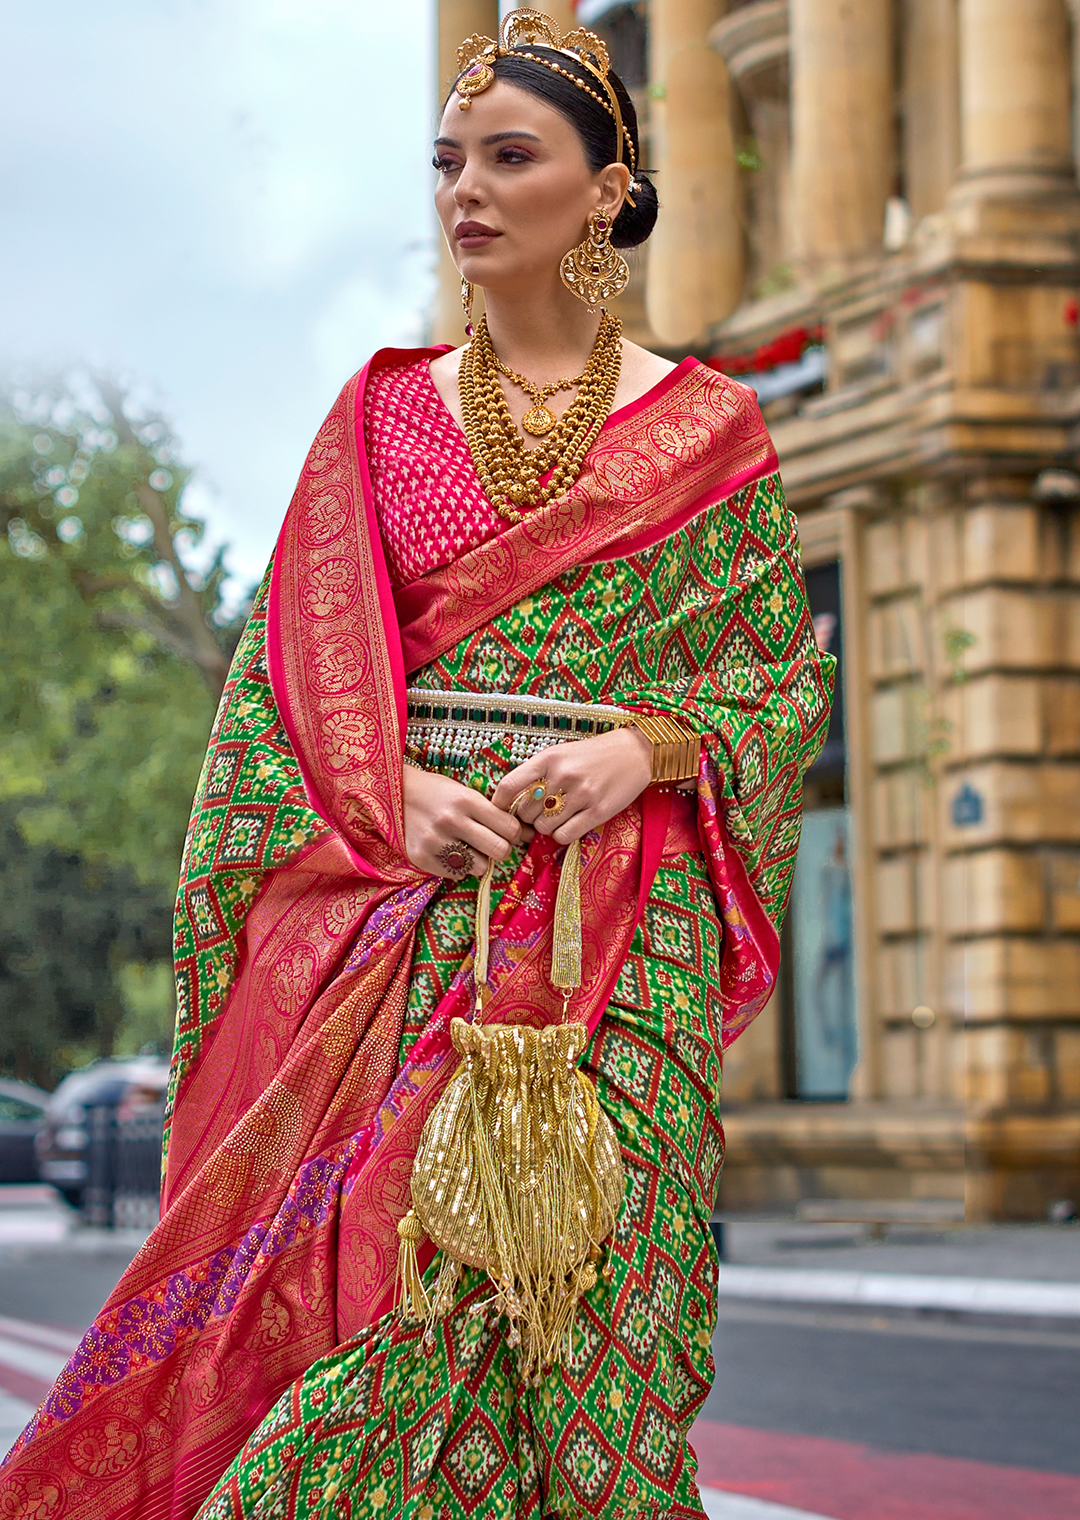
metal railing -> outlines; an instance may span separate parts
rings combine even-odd
[[[87,1109],[88,1146],[87,1153],[88,1172],[81,1210],[87,1225],[110,1229],[117,1228],[150,1231],[158,1221],[163,1111],[156,1107],[121,1117],[115,1104],[100,1104]]]

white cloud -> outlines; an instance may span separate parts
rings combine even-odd
[[[378,347],[421,339],[434,239],[428,163],[434,103],[431,0],[381,5],[372,0],[156,0],[25,0],[5,6],[5,88],[0,103],[6,229],[0,252],[5,357],[48,365],[77,359],[136,372],[162,394],[202,480],[215,536],[233,541],[232,563],[247,580],[261,573],[310,438],[344,380]]]

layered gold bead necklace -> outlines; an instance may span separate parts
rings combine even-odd
[[[466,438],[485,493],[501,515],[515,523],[566,492],[579,476],[586,455],[610,414],[621,371],[621,320],[603,310],[597,337],[583,374],[539,387],[501,363],[494,351],[484,316],[477,324],[474,336],[462,353],[458,381]],[[519,434],[508,407],[499,378],[500,372],[525,391],[533,403],[522,424],[531,435],[543,438],[537,447],[529,449]],[[554,393],[576,386],[579,392],[558,421],[544,403]]]

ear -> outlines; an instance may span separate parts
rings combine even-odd
[[[602,206],[607,209],[614,220],[621,209],[629,187],[631,176],[629,169],[625,164],[614,163],[607,166],[599,176],[598,185],[600,190]]]

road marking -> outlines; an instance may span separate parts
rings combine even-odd
[[[41,1379],[50,1385],[66,1364],[68,1356],[54,1349],[35,1346],[0,1335],[0,1364]]]
[[[1080,1475],[1024,1468],[918,1452],[892,1451],[837,1439],[758,1429],[699,1418],[690,1431],[690,1442],[697,1458],[699,1483],[710,1489],[723,1484],[725,1492],[788,1508],[798,1514],[853,1520],[1032,1520],[1076,1520],[1080,1513]],[[716,1520],[729,1520],[721,1511]]]
[[[6,1336],[21,1342],[62,1352],[70,1357],[83,1337],[78,1332],[57,1327],[0,1316],[0,1336]]]
[[[721,1264],[719,1291],[722,1297],[953,1310],[976,1313],[1080,1319],[1080,1285],[1068,1283],[812,1269],[759,1267]]]
[[[703,1507],[708,1520],[822,1520],[821,1516],[808,1511],[797,1509],[710,1487],[700,1487],[700,1493]]]
[[[21,1245],[55,1244],[65,1240],[70,1230],[70,1218],[58,1213],[46,1213],[42,1211],[6,1210],[0,1213],[0,1246]]]
[[[866,1306],[844,1305],[825,1306],[789,1301],[781,1303],[730,1297],[718,1305],[718,1325],[760,1323],[818,1330],[858,1331],[863,1333],[1004,1345],[1037,1346],[1055,1350],[1080,1351],[1080,1335],[1066,1320],[1060,1328],[1047,1327],[1036,1320],[1039,1329],[1010,1323],[1004,1316],[966,1319],[931,1316],[918,1311],[901,1311],[892,1306],[878,1306],[871,1311]]]
[[[0,1390],[0,1453],[6,1453],[25,1427],[35,1411],[35,1405]]]
[[[44,1398],[81,1339],[77,1331],[0,1316],[0,1398],[14,1398],[17,1405],[33,1410]],[[0,1409],[0,1445],[4,1437],[3,1415]],[[20,1431],[30,1415],[18,1418]]]

